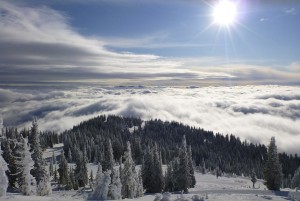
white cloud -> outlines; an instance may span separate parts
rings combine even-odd
[[[285,14],[290,15],[296,15],[297,13],[295,8],[285,8],[284,10]]]
[[[225,134],[234,134],[244,139],[267,144],[272,135],[276,137],[280,151],[299,152],[300,140],[300,92],[299,87],[289,86],[243,86],[221,87],[192,87],[188,88],[182,87],[110,87],[90,87],[56,90],[49,94],[52,88],[40,89],[38,93],[36,89],[25,90],[7,89],[2,95],[7,101],[3,104],[2,111],[5,125],[29,126],[32,116],[38,116],[40,128],[45,129],[63,131],[82,121],[101,114],[113,114],[127,116],[140,117],[144,120],[158,118],[168,121],[175,120],[190,125]]]
[[[293,71],[298,72],[300,72],[300,61],[295,62],[291,63],[289,67],[287,67]]]
[[[124,47],[145,46],[152,48],[191,46],[196,44],[159,44],[160,40],[167,37],[167,33],[158,33],[135,40],[123,38],[119,39],[115,38],[87,37],[80,34],[69,25],[67,16],[46,6],[33,7],[27,6],[18,1],[1,1],[0,8],[0,65],[1,71],[0,78],[1,82],[60,81],[91,81],[112,84],[118,83],[160,85],[194,85],[199,83],[206,84],[222,84],[229,79],[232,83],[240,84],[244,82],[253,84],[259,80],[258,84],[265,83],[292,83],[299,82],[300,74],[293,72],[275,70],[270,67],[245,64],[234,61],[229,65],[227,59],[217,58],[166,58],[151,54],[141,54],[111,51],[107,46],[117,46]]]
[[[270,20],[267,18],[260,18],[260,22],[266,22]]]
[[[105,41],[98,40],[94,38],[85,37],[79,34],[68,25],[67,17],[56,11],[46,7],[41,7],[35,8],[10,4],[8,1],[3,1],[0,6],[1,15],[0,22],[0,40],[1,44],[0,49],[0,66],[4,67],[8,66],[7,71],[12,68],[14,69],[8,72],[25,69],[32,69],[40,71],[44,71],[44,75],[48,72],[57,72],[58,78],[60,73],[69,72],[73,69],[77,70],[79,75],[83,71],[87,72],[87,78],[93,74],[112,74],[137,73],[152,76],[146,72],[159,73],[164,71],[182,74],[181,71],[174,68],[181,64],[169,60],[165,60],[159,56],[148,54],[136,54],[127,52],[119,53],[107,50]],[[55,75],[50,75],[51,79],[55,79]],[[77,76],[73,74],[72,76],[73,80]],[[66,80],[69,77],[65,76]]]

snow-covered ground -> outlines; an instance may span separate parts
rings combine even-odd
[[[200,173],[195,173],[197,183],[195,187],[189,190],[190,194],[183,194],[184,197],[191,200],[194,195],[198,195],[204,198],[204,200],[211,201],[264,201],[268,200],[277,201],[282,201],[291,200],[300,201],[300,192],[295,192],[294,190],[286,189],[280,192],[274,192],[266,190],[266,188],[262,180],[258,180],[253,190],[250,178],[242,177],[222,177],[216,178],[216,175],[207,174],[203,175]],[[73,200],[78,201],[86,201],[89,192],[75,191],[53,191],[52,195],[47,197],[31,196],[24,196],[14,193],[7,193],[7,196],[0,198],[0,201],[69,201]],[[62,144],[56,146],[52,149],[47,149],[44,155],[44,158],[51,158],[53,150],[56,156],[60,155],[62,148]],[[145,195],[144,197],[133,199],[123,199],[127,201],[153,201],[156,195]],[[95,177],[97,169],[97,165],[93,164],[88,164],[88,171],[93,170]],[[180,198],[181,194],[171,194],[172,199]]]
[[[205,198],[207,194],[207,201],[227,201],[231,200],[244,201],[264,201],[268,200],[277,201],[296,200],[300,200],[300,192],[292,192],[295,199],[292,198],[288,191],[283,191],[279,193],[274,193],[271,191],[264,190],[265,186],[263,185],[262,181],[257,181],[255,189],[249,188],[252,184],[249,178],[241,177],[230,178],[224,177],[219,177],[218,179],[213,175],[208,174],[204,175],[196,172],[196,177],[197,183],[195,188],[190,189],[190,193],[183,195],[185,198],[189,198],[191,199],[193,195],[198,195]],[[12,193],[8,193],[6,197],[0,199],[2,201],[41,201],[39,200],[48,201],[71,201],[69,200],[85,201],[87,197],[88,193],[87,192],[73,191],[53,191],[52,195],[47,197],[31,196],[24,196],[17,194]],[[145,195],[144,197],[133,199],[123,199],[129,201],[153,201],[156,195]],[[172,198],[176,198],[182,196],[179,194],[172,194]]]

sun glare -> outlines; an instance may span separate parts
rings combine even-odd
[[[215,23],[220,25],[221,26],[229,26],[233,24],[235,22],[237,13],[237,8],[235,3],[231,1],[227,0],[221,0],[214,8],[213,12],[214,22]]]

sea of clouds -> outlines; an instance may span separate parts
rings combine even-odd
[[[222,87],[153,87],[133,86],[105,87],[93,86],[71,87],[51,87],[47,86],[33,87],[0,87],[0,111],[3,117],[4,126],[29,127],[33,117],[37,117],[40,130],[54,130],[60,132],[70,128],[83,121],[101,114],[111,114],[134,117],[139,117],[145,120],[157,118],[168,121],[178,121],[190,125],[225,134],[233,134],[251,142],[268,144],[271,136],[275,136],[280,150],[292,153],[299,153],[300,141],[300,87],[296,86],[244,86]]]

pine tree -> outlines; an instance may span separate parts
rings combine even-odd
[[[165,174],[165,184],[164,191],[167,192],[173,192],[174,190],[174,184],[173,169],[173,161],[171,161],[167,167],[167,170]]]
[[[291,188],[292,184],[292,179],[291,174],[289,174],[287,180],[287,187],[290,188]]]
[[[108,195],[108,199],[115,200],[120,200],[122,197],[121,193],[122,189],[122,183],[121,185],[120,175],[118,170],[113,169],[112,173],[111,174],[111,183],[109,187]]]
[[[251,180],[253,184],[253,188],[255,188],[255,184],[257,181],[256,174],[254,170],[252,170],[251,176]]]
[[[125,198],[129,198],[131,199],[135,197],[136,193],[135,188],[137,185],[135,179],[135,164],[132,158],[132,156],[130,144],[131,143],[127,142],[127,149],[124,155],[124,159],[125,159],[124,163],[124,167],[122,169],[122,197]]]
[[[206,174],[206,166],[204,158],[202,158],[202,174]]]
[[[68,160],[67,161],[71,163],[73,162],[73,157],[72,156],[71,149],[69,149],[68,154]]]
[[[136,185],[137,183],[136,192],[136,196],[134,197],[142,197],[144,194],[143,183],[141,171],[140,169],[136,175]]]
[[[164,184],[164,179],[162,171],[162,165],[160,156],[158,150],[157,144],[155,144],[154,148],[152,154],[153,152],[153,159],[152,163],[150,167],[151,167],[151,177],[152,179],[151,184],[152,182],[151,188],[151,192],[154,193],[159,193],[162,191]]]
[[[6,173],[6,172],[8,169],[8,167],[6,161],[3,159],[2,154],[3,154],[1,148],[1,144],[0,147],[0,197],[2,197],[6,195],[6,193],[8,185],[8,179]]]
[[[300,167],[298,167],[298,168],[295,172],[293,177],[291,183],[292,188],[298,188],[296,187],[300,188]]]
[[[110,170],[106,170],[100,178],[99,176],[97,182],[96,180],[97,186],[96,184],[95,189],[91,195],[89,199],[96,200],[107,200],[108,198],[109,187],[111,182],[111,178],[110,176],[111,172]]]
[[[20,191],[23,195],[32,195],[36,193],[36,182],[34,178],[30,173],[31,171],[34,167],[34,162],[31,157],[30,147],[28,144],[28,140],[28,138],[21,139],[20,147],[18,151],[18,155],[19,155],[17,163],[19,172],[20,172],[20,175],[18,179],[18,183]]]
[[[79,187],[86,187],[84,186],[88,184],[87,161],[87,160],[85,156],[83,153],[79,151],[78,156],[76,159],[76,165],[74,173],[75,175],[76,180],[78,181]]]
[[[76,183],[74,182],[76,181],[72,182],[73,177],[72,179],[73,175],[73,171],[71,167],[69,167],[69,172],[68,170],[69,174],[67,176],[66,185],[65,186],[65,190],[72,190],[73,188],[73,183]]]
[[[99,181],[101,180],[101,178],[103,175],[102,165],[99,163],[98,164],[98,168],[95,180],[95,186],[97,186]]]
[[[50,175],[47,175],[47,176],[43,178],[37,186],[37,195],[42,196],[44,196],[52,194],[52,190],[50,182]]]
[[[48,195],[44,193],[51,193],[51,189],[48,189],[50,185],[50,180],[47,172],[44,165],[43,155],[41,146],[40,141],[40,134],[38,130],[38,126],[36,118],[34,118],[32,122],[32,126],[30,131],[29,140],[30,145],[31,143],[32,158],[34,162],[34,168],[32,171],[32,175],[35,177],[38,188],[37,189],[37,194],[40,195]],[[42,182],[42,184],[39,183]],[[46,189],[42,189],[45,188],[47,188]]]
[[[195,187],[196,181],[194,173],[194,169],[193,165],[192,154],[191,146],[188,146],[188,162],[189,174],[190,180],[189,178],[190,185],[189,183],[189,188],[191,188]]]
[[[164,184],[164,177],[162,171],[162,162],[158,149],[157,144],[156,143],[155,146],[151,149],[147,147],[142,160],[142,175],[143,185],[146,190],[146,192],[151,193],[159,193],[162,191]]]
[[[182,186],[178,185],[178,176],[180,175],[179,170],[180,164],[179,166],[180,162],[180,161],[178,157],[174,158],[176,159],[173,159],[172,163],[171,163],[173,167],[171,175],[173,183],[173,190],[176,191],[182,191],[181,187]]]
[[[93,191],[94,180],[93,171],[92,169],[90,173],[89,180],[90,187]]]
[[[149,146],[147,146],[145,151],[144,156],[142,160],[142,170],[143,186],[146,190],[146,192],[148,192],[152,193],[152,173],[153,157],[152,152],[150,150]]]
[[[67,184],[68,176],[68,164],[63,152],[61,153],[61,157],[58,170],[59,176],[59,183],[65,185]]]
[[[281,185],[282,181],[282,169],[277,152],[277,147],[275,143],[275,137],[272,137],[270,143],[268,147],[267,160],[265,165],[264,174],[265,184],[269,190],[280,190]]]
[[[78,187],[78,182],[75,177],[73,168],[70,168],[70,172],[69,176],[70,174],[70,179],[74,190],[78,190],[79,186]]]
[[[53,164],[53,160],[51,157],[49,167],[49,172],[50,176],[53,176],[53,170],[54,172]]]
[[[54,181],[57,182],[58,180],[57,169],[55,165],[53,176]]]
[[[182,144],[179,153],[179,166],[177,170],[176,187],[177,185],[178,189],[183,191],[186,193],[187,193],[191,183],[190,176],[190,170],[188,162],[188,155],[187,150],[186,139],[184,135],[183,137]]]
[[[4,159],[7,163],[8,167],[7,173],[9,182],[9,186],[13,187],[17,187],[17,180],[20,175],[19,176],[19,172],[17,168],[17,161],[16,157],[18,154],[17,152],[19,147],[21,143],[19,143],[18,144],[17,139],[10,139],[4,138],[1,145],[2,145],[3,154],[2,155]]]
[[[102,167],[104,171],[108,170],[112,170],[114,165],[114,160],[113,151],[112,147],[111,140],[109,139],[105,147],[105,151],[104,160],[102,162],[103,167],[102,165]]]

